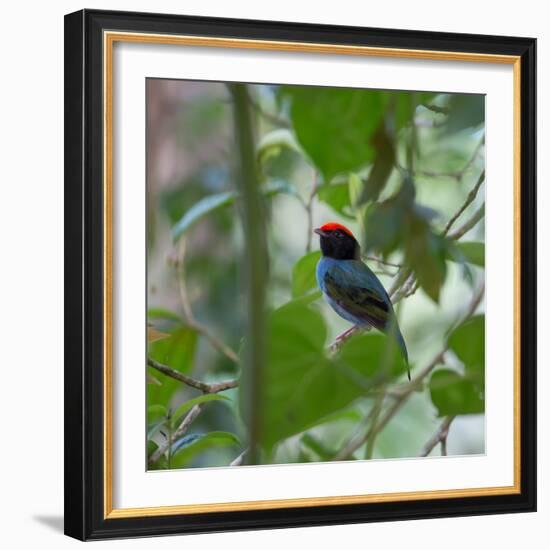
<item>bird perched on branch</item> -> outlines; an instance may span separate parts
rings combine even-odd
[[[316,273],[318,284],[328,302],[338,315],[355,325],[339,337],[343,338],[356,327],[373,327],[383,332],[394,336],[401,350],[408,367],[408,355],[406,345],[400,330],[391,300],[379,279],[360,258],[360,246],[350,230],[338,223],[330,222],[314,230],[320,237],[320,244],[322,256],[318,263]],[[407,373],[410,381],[410,372]]]

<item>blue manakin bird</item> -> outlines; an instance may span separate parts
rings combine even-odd
[[[320,244],[322,256],[318,263],[316,272],[317,282],[327,301],[338,315],[355,325],[341,336],[342,338],[356,327],[373,327],[395,337],[409,369],[406,344],[399,328],[391,300],[379,279],[360,258],[360,246],[350,230],[341,224],[330,222],[314,230],[320,237]],[[410,381],[410,370],[407,375]]]

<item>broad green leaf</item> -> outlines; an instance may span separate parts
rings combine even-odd
[[[168,333],[162,332],[152,326],[148,326],[147,329],[147,341],[151,343],[168,337],[170,336]]]
[[[268,197],[274,196],[278,194],[286,194],[297,197],[301,200],[299,193],[295,186],[289,182],[285,180],[277,179],[279,180],[271,180],[265,183],[261,186],[261,190],[264,195]]]
[[[160,319],[168,321],[181,322],[182,320],[180,316],[176,313],[167,309],[163,308],[149,308],[147,312],[147,317],[151,319]]]
[[[457,132],[467,128],[478,126],[484,122],[485,118],[485,96],[481,94],[452,94],[449,105],[449,113],[447,117],[445,129],[450,133]]]
[[[363,187],[363,183],[361,179],[358,174],[352,172],[349,175],[348,180],[349,202],[352,207],[356,207],[359,201],[362,191]]]
[[[482,389],[484,388],[485,354],[485,315],[476,315],[466,321],[455,329],[448,337],[449,346],[465,366],[465,375]]]
[[[301,149],[294,135],[289,129],[279,128],[265,134],[261,138],[256,148],[258,159],[262,163],[274,156],[279,155],[280,151],[285,148],[300,153],[302,153]]]
[[[481,242],[457,242],[456,246],[467,262],[468,262],[481,267],[485,267],[485,244]]]
[[[166,419],[163,419],[154,423],[148,424],[147,431],[147,439],[150,440],[162,426],[164,426],[166,422]]]
[[[204,434],[193,434],[185,436],[172,445],[171,467],[176,468],[181,468],[190,465],[191,461],[200,453],[213,447],[242,446],[237,436],[233,433],[221,431],[214,431]]]
[[[147,374],[147,383],[159,386],[163,384],[155,377],[149,372]]]
[[[326,184],[337,174],[356,170],[374,159],[374,150],[371,145],[371,139],[383,116],[388,93],[378,91],[357,89],[341,89],[307,86],[283,86],[281,93],[291,98],[291,117],[298,142],[321,173]]]
[[[341,371],[351,377],[365,388],[375,385],[392,377],[397,377],[406,372],[406,367],[397,342],[380,333],[363,333],[354,335],[342,347],[335,359],[338,367]]]
[[[353,338],[342,346],[342,350],[333,358],[326,356],[326,329],[323,318],[320,313],[299,303],[290,303],[272,312],[269,321],[269,335],[268,356],[265,374],[263,405],[263,424],[261,440],[266,450],[271,451],[276,443],[326,421],[334,413],[343,409],[373,386],[382,381],[381,370],[386,370],[389,377],[404,372],[401,357],[391,352],[385,368],[387,350],[385,336],[381,334],[363,334]]]
[[[316,267],[321,255],[321,251],[315,251],[307,254],[300,258],[293,267],[292,278],[292,297],[297,298],[305,295],[318,287],[316,279]]]
[[[335,451],[327,448],[322,441],[310,434],[311,433],[306,433],[301,437],[300,442],[301,444],[312,451],[318,456],[320,460],[325,461],[329,461],[336,455]]]
[[[188,229],[203,217],[216,210],[225,206],[232,204],[237,196],[237,193],[233,191],[228,191],[221,193],[208,196],[198,201],[192,208],[188,210],[172,228],[172,235],[174,240],[178,240]]]
[[[446,242],[444,238],[434,233],[426,222],[418,217],[409,222],[405,245],[406,259],[407,263],[413,268],[419,284],[429,297],[437,303],[439,300],[440,290],[444,283],[446,275]]]
[[[168,410],[164,405],[158,404],[154,404],[147,407],[147,413],[148,421],[150,422],[153,420],[160,418],[166,418],[168,414]]]
[[[364,218],[365,234],[365,240],[368,249],[374,249],[386,257],[393,251],[404,244],[404,240],[407,234],[407,225],[410,213],[414,211],[415,186],[411,180],[404,179],[400,188],[393,196],[381,203],[372,204],[366,209]]]
[[[197,342],[197,333],[193,330],[187,327],[177,327],[169,337],[149,344],[148,349],[149,357],[178,371],[183,373],[187,373],[191,371],[195,354]],[[147,402],[152,404],[159,403],[169,406],[175,391],[181,387],[181,383],[149,367],[148,371],[159,380],[163,383],[161,386],[151,385],[147,385]]]
[[[373,164],[368,176],[364,184],[362,192],[358,202],[362,204],[369,201],[376,200],[385,186],[388,179],[394,169],[396,152],[395,151],[395,145],[393,137],[386,131],[384,122],[383,121],[373,136],[371,144],[375,152],[375,156]]]
[[[205,394],[189,400],[180,405],[174,412],[172,416],[172,426],[176,427],[191,408],[192,408],[196,405],[212,401],[229,401],[229,398],[223,395],[217,394]]]
[[[442,369],[435,372],[431,377],[429,386],[432,401],[438,411],[438,416],[473,414],[484,412],[484,398],[483,393],[473,381],[449,369]]]
[[[319,200],[329,206],[342,217],[349,219],[356,219],[350,213],[350,208],[351,208],[349,187],[347,182],[345,183],[335,183],[321,186],[318,191],[317,195]]]

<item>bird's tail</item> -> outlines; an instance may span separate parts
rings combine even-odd
[[[397,320],[394,316],[393,322],[391,323],[389,333],[394,337],[398,344],[406,364],[407,364],[407,377],[411,382],[411,369],[409,363],[409,354],[407,351],[407,344],[406,344],[398,324],[397,325]]]
[[[398,327],[396,327],[396,339],[402,352],[404,360],[405,360],[407,367],[407,372],[408,380],[411,381],[410,369],[408,357],[408,353],[405,341]]]

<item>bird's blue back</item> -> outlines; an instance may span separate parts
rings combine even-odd
[[[386,303],[391,307],[391,302],[382,284],[378,278],[367,265],[360,260],[338,260],[328,257],[322,256],[317,265],[316,274],[318,284],[323,293],[327,293],[325,278],[327,272],[342,287],[352,286],[369,289],[375,293]]]

